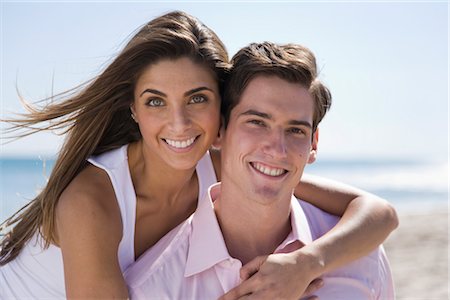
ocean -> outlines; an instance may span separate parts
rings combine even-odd
[[[448,202],[448,162],[433,162],[398,160],[319,160],[313,164],[306,167],[305,172],[343,182],[368,191],[386,199],[395,206],[400,213],[419,213],[432,209],[447,209]],[[34,197],[40,189],[44,186],[54,164],[53,160],[40,159],[8,158],[0,158],[0,223]]]

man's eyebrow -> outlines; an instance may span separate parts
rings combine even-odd
[[[272,115],[267,113],[262,112],[252,109],[250,109],[240,114],[242,116],[246,116],[251,115],[258,116],[265,119],[272,119]],[[287,123],[290,125],[299,126],[305,126],[311,128],[312,128],[312,124],[310,122],[302,120],[291,120]]]
[[[203,86],[201,87],[195,88],[188,91],[184,93],[184,96],[187,96],[191,95],[200,91],[207,90],[213,92],[213,90],[207,87]],[[162,96],[162,97],[166,97],[168,96],[164,93],[160,91],[153,89],[146,89],[141,93],[139,97],[140,97],[145,93],[151,93]]]
[[[289,120],[289,125],[300,126],[305,126],[307,127],[312,128],[312,124],[311,123],[307,121],[297,120],[291,120],[290,122]]]
[[[270,119],[273,117],[270,114],[258,111],[253,109],[250,109],[240,114],[241,116],[252,115],[258,116],[266,119]]]

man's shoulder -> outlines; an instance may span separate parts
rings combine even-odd
[[[305,201],[299,199],[299,202],[304,212],[311,230],[312,239],[314,240],[319,238],[325,234],[333,228],[339,221],[340,217],[329,213]],[[382,258],[385,254],[382,246],[380,246],[363,258],[367,258],[376,261],[378,261],[381,256]]]
[[[187,257],[189,245],[189,239],[192,229],[191,218],[189,218],[168,233],[162,238],[152,247],[145,252],[130,266],[125,270],[124,275],[126,282],[130,289],[139,288],[139,287],[148,285],[148,281],[153,281],[155,278],[161,281],[171,279],[164,276],[166,275],[160,272],[169,269],[174,272],[184,273]]]
[[[382,245],[367,255],[349,263],[339,268],[324,274],[325,288],[320,289],[318,293],[319,298],[324,298],[333,297],[333,299],[392,299],[394,294],[393,289],[392,277],[388,261]],[[298,200],[307,218],[310,227],[313,240],[317,239],[333,228],[340,219],[340,217],[330,214],[304,201]]]
[[[319,238],[322,236],[336,225],[340,219],[340,217],[331,214],[326,212],[315,206],[305,201],[298,199],[299,203],[308,221],[308,224],[310,228],[313,241],[314,240]]]

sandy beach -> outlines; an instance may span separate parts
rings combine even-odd
[[[449,261],[448,212],[446,207],[429,212],[406,214],[399,213],[400,219],[400,226],[392,233],[384,244],[392,269],[396,289],[397,299],[449,299]]]

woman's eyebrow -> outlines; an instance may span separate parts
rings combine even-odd
[[[184,93],[184,96],[188,96],[192,94],[196,93],[200,91],[206,90],[209,91],[214,92],[213,90],[205,86],[200,86],[202,87],[195,88],[188,91]]]
[[[141,93],[139,97],[140,97],[145,93],[151,93],[165,97],[167,96],[167,95],[160,91],[153,89],[147,89],[145,90]]]
[[[184,96],[188,96],[195,93],[200,91],[207,90],[213,92],[213,90],[207,87],[203,86],[201,87],[195,88],[188,91],[184,93]],[[139,97],[146,93],[152,93],[163,97],[167,97],[168,96],[164,93],[160,91],[153,89],[146,89],[141,93]]]

